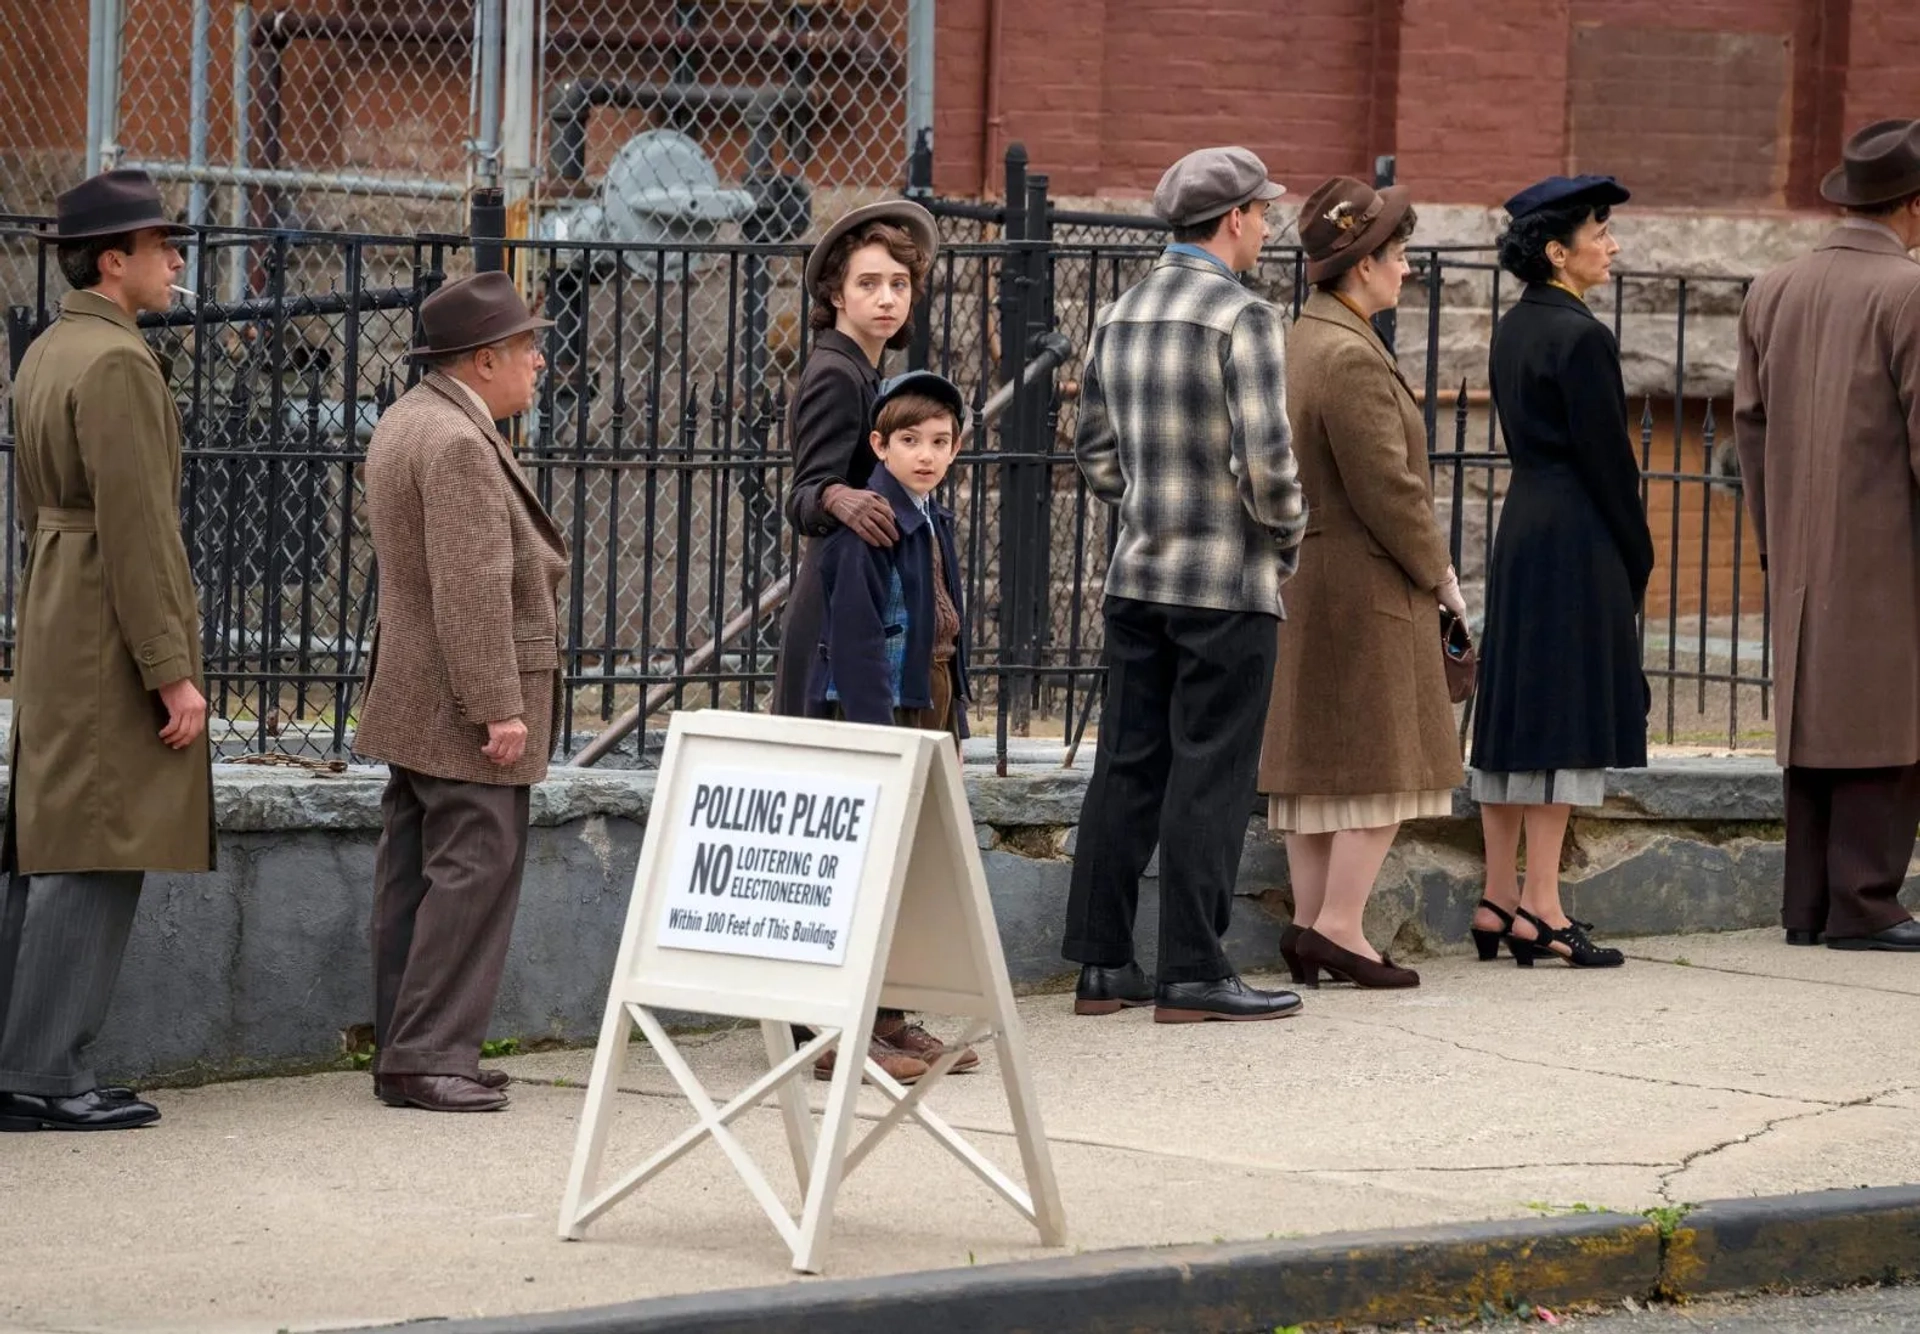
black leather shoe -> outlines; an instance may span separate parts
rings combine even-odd
[[[1155,1023],[1187,1023],[1213,1020],[1248,1021],[1281,1018],[1297,1013],[1303,1007],[1299,995],[1289,991],[1263,991],[1249,987],[1235,974],[1224,978],[1200,982],[1163,983],[1157,988]]]
[[[1785,934],[1786,945],[1795,946],[1816,946],[1822,943],[1823,937],[1821,931],[1815,930],[1786,929]]]
[[[1120,967],[1110,968],[1084,964],[1077,984],[1074,1011],[1075,1015],[1104,1015],[1117,1012],[1123,1008],[1143,1006],[1155,1002],[1155,988],[1135,961]]]
[[[70,1130],[75,1131],[119,1130],[136,1128],[157,1122],[161,1115],[157,1107],[136,1098],[109,1099],[97,1089],[63,1098],[16,1093],[0,1095],[0,1131]]]
[[[1826,947],[1836,950],[1866,950],[1904,952],[1920,952],[1920,921],[1909,919],[1869,936],[1861,937],[1826,937]]]

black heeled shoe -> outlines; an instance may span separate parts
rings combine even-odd
[[[1289,972],[1291,981],[1296,984],[1304,983],[1306,979],[1303,963],[1297,952],[1298,943],[1304,932],[1296,925],[1290,922],[1282,927],[1279,940],[1279,952]]]
[[[1491,931],[1478,928],[1469,928],[1480,962],[1497,961],[1502,940],[1510,938],[1514,916],[1484,897],[1476,904],[1476,909],[1484,908],[1500,919],[1503,925],[1499,931]]]
[[[1567,928],[1554,929],[1525,908],[1519,908],[1517,914],[1535,928],[1538,937],[1530,941],[1509,934],[1508,941],[1518,967],[1532,967],[1535,958],[1542,956],[1556,957],[1577,968],[1601,968],[1622,966],[1625,956],[1619,949],[1595,945],[1588,934],[1593,928],[1591,924],[1570,919]],[[1564,954],[1556,945],[1566,946]]]

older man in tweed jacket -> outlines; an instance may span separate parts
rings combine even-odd
[[[545,776],[553,739],[558,667],[556,591],[567,566],[567,546],[492,423],[530,407],[543,363],[534,332],[551,322],[532,318],[506,274],[484,273],[449,285],[428,298],[420,312],[430,373],[383,415],[369,448],[365,484],[379,572],[380,622],[356,750],[390,765],[375,872],[376,1094],[389,1104],[438,1111],[486,1111],[506,1106],[504,1073],[479,1070],[478,1059],[504,966],[525,861],[530,785]]]
[[[1083,964],[1075,1013],[1102,1014],[1153,1002],[1157,1022],[1275,1018],[1298,1010],[1297,995],[1251,989],[1239,980],[1222,947],[1253,796],[1265,708],[1276,657],[1281,584],[1294,570],[1306,520],[1286,419],[1283,327],[1279,313],[1236,279],[1258,261],[1270,201],[1282,194],[1257,156],[1242,147],[1191,153],[1168,170],[1155,192],[1155,209],[1173,228],[1175,241],[1148,276],[1100,314],[1086,361],[1075,453],[1091,491],[1119,510],[1119,534],[1104,588],[1107,686],[1094,773],[1086,795],[1072,880],[1064,955]],[[1133,931],[1140,879],[1157,843],[1160,849],[1158,986],[1151,985],[1134,959]]]

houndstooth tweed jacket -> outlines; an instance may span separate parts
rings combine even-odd
[[[1285,399],[1284,331],[1280,312],[1207,259],[1168,253],[1140,282],[1099,313],[1083,376],[1075,454],[1091,491],[1119,510],[1119,533],[1104,587],[1108,594],[1150,602],[1283,616],[1280,585],[1294,573],[1308,512],[1296,473]]]
[[[378,567],[378,620],[369,679],[355,745],[358,754],[443,779],[523,786],[544,778],[553,743],[558,692],[557,588],[568,567],[567,544],[540,503],[506,444],[461,384],[433,371],[381,416],[365,463],[365,489]],[[496,766],[482,754],[488,723],[522,717],[529,732],[523,757],[511,767]]]

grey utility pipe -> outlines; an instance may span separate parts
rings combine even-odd
[[[502,64],[505,20],[503,0],[479,0],[476,16],[479,27],[479,138],[474,146],[475,180],[480,187],[497,186],[500,180],[502,136]]]
[[[760,132],[778,111],[804,109],[809,103],[805,88],[671,83],[650,83],[602,79],[578,79],[560,83],[549,104],[549,170],[556,179],[579,180],[585,177],[587,121],[594,106],[651,108],[665,104],[682,111],[721,108],[741,110]],[[771,144],[762,143],[765,134],[756,131],[751,158],[770,153]]]
[[[209,127],[209,86],[212,0],[193,0],[192,27],[189,147],[189,166],[196,168],[207,166]],[[196,227],[208,223],[209,190],[206,182],[196,181],[191,185],[187,221]],[[189,253],[187,269],[189,282],[197,282],[198,258],[197,247]]]

